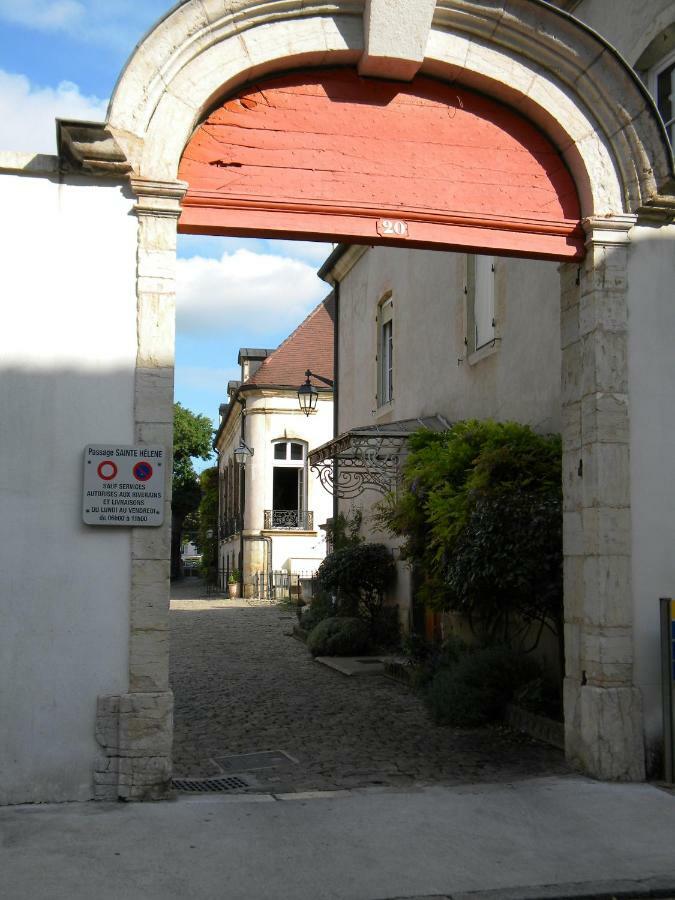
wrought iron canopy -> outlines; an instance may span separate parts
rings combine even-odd
[[[369,489],[384,494],[395,489],[400,477],[401,465],[406,453],[406,443],[411,434],[422,428],[438,432],[451,428],[444,416],[436,415],[431,417],[411,419],[385,424],[352,429],[312,451],[309,455],[309,465],[317,474],[323,487],[330,493],[344,499],[353,498]]]

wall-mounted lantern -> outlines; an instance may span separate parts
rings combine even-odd
[[[246,442],[242,440],[240,446],[234,450],[234,457],[239,466],[244,467],[250,457],[254,456],[254,450],[247,445]]]
[[[306,381],[298,388],[297,393],[300,408],[307,417],[316,409],[319,393],[316,387],[311,383],[310,378],[313,378],[332,388],[334,387],[334,381],[314,373],[309,369],[305,371]]]

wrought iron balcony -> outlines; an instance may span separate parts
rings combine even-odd
[[[314,524],[313,511],[285,510],[264,510],[264,528],[267,530],[313,530]]]

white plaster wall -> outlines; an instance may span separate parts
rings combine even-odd
[[[93,765],[97,750],[94,734],[97,695],[126,691],[129,623],[130,533],[124,529],[84,527],[81,520],[82,452],[87,442],[133,442],[133,394],[136,347],[136,303],[135,292],[136,218],[130,214],[132,202],[118,186],[72,180],[59,184],[55,178],[0,174],[2,262],[0,284],[0,622],[0,803],[85,800],[92,796]]]
[[[541,431],[560,430],[560,356],[559,281],[556,263],[496,258],[496,331],[500,338],[494,352],[472,365],[465,355],[465,256],[454,253],[375,247],[361,258],[340,285],[340,371],[339,432],[355,427],[439,413],[451,421],[471,417],[519,420]],[[394,402],[377,409],[377,303],[387,291],[393,291],[394,317]]]
[[[455,253],[375,247],[359,259],[341,283],[339,320],[340,338],[339,432],[372,424],[440,414],[450,422],[472,417],[527,422],[540,432],[560,431],[560,374],[561,369],[559,278],[556,263],[504,258],[496,259],[495,288],[496,332],[500,338],[494,351],[471,365],[466,352],[465,255]],[[377,407],[377,304],[388,291],[394,292],[394,402]],[[372,512],[382,496],[372,490],[353,501],[340,501],[340,511],[347,514],[357,507],[363,512],[362,533],[370,540],[384,543],[397,554],[400,541],[376,529]],[[410,599],[410,572],[404,561],[397,564],[398,577],[389,599],[399,605],[403,627],[408,626]]]
[[[668,25],[675,21],[675,2],[670,0],[593,0],[585,0],[572,12],[575,17],[589,25],[619,50],[632,67],[651,41]]]
[[[658,600],[662,596],[675,597],[675,479],[673,475],[675,468],[675,353],[672,346],[675,332],[675,226],[660,229],[636,228],[632,230],[628,272],[629,294],[629,388],[631,425],[631,513],[633,548],[632,558],[634,619],[635,678],[643,693],[647,742],[649,748],[661,733]]]

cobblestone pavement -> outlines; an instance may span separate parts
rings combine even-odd
[[[348,678],[313,661],[303,644],[289,635],[294,619],[280,607],[261,602],[205,599],[202,583],[183,583],[174,588],[171,606],[171,678],[175,699],[174,776],[201,777],[250,772],[245,777],[254,790],[278,791],[334,790],[376,785],[405,786],[413,784],[486,782],[568,772],[561,752],[503,728],[455,729],[433,725],[419,697],[406,686],[378,674]],[[293,759],[270,768],[253,769],[244,764],[223,763],[224,756],[280,750]]]

